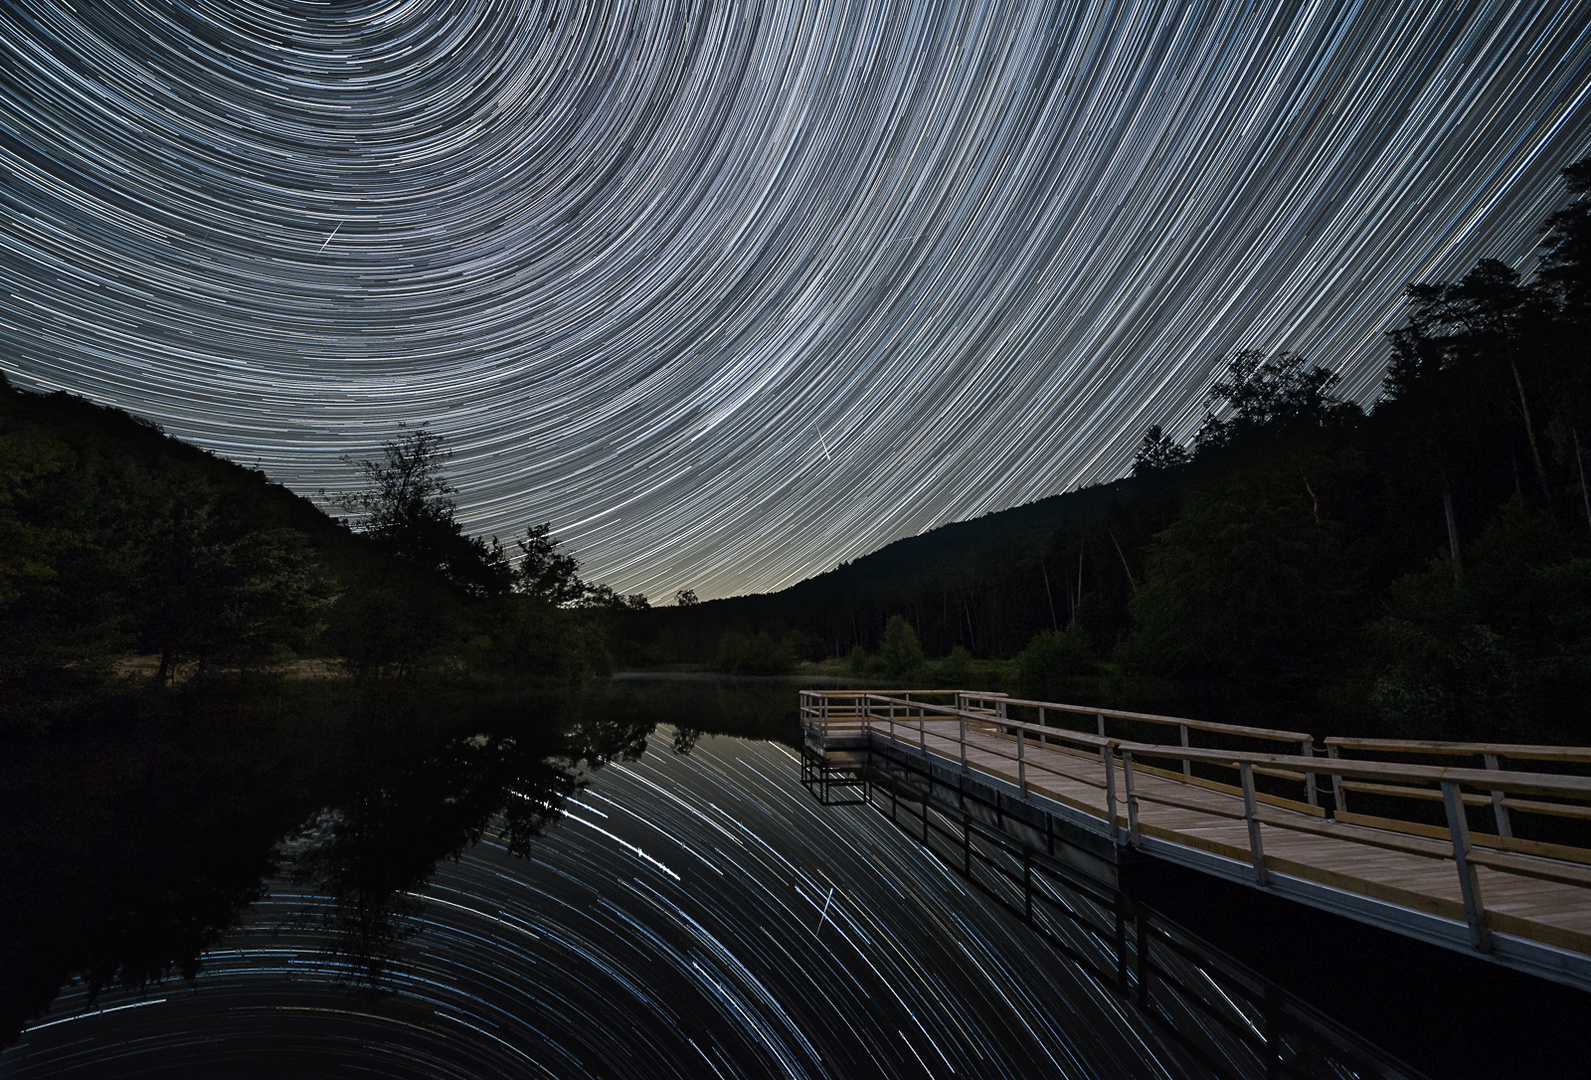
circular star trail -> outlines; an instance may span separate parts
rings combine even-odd
[[[1219,362],[1235,348],[1290,349],[1341,372],[1348,395],[1372,401],[1407,282],[1458,275],[1483,256],[1529,269],[1539,221],[1563,200],[1555,172],[1591,149],[1591,6],[1550,2],[1472,4],[768,3],[684,6],[421,0],[326,3],[7,0],[0,15],[0,362],[22,387],[69,390],[129,409],[303,491],[354,484],[343,455],[366,456],[402,423],[428,423],[448,439],[466,527],[503,536],[548,519],[599,581],[655,595],[690,586],[704,597],[778,588],[907,534],[1120,474],[1149,423],[1186,436]]]
[[[797,756],[786,747],[727,738],[705,738],[687,759],[668,752],[666,734],[639,762],[607,764],[523,860],[488,841],[439,869],[424,890],[420,928],[391,970],[391,995],[363,1002],[334,982],[302,915],[317,899],[277,890],[210,954],[193,986],[172,979],[143,995],[119,990],[89,1004],[78,986],[0,1058],[6,1076],[318,1076],[370,1071],[393,1077],[918,1077],[977,1076],[1163,1078],[1204,1074],[1193,1059],[1114,991],[1085,975],[1031,930],[1000,911],[870,806],[824,807],[800,787]],[[1248,1075],[1255,1063],[1234,1057],[1232,1075]]]

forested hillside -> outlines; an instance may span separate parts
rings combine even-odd
[[[1368,414],[1332,395],[1335,376],[1308,357],[1244,352],[1229,359],[1192,446],[1178,446],[1156,428],[1146,433],[1131,477],[906,539],[780,593],[657,610],[655,652],[752,670],[809,658],[879,652],[893,616],[908,623],[929,659],[961,649],[973,657],[1016,658],[1011,689],[1034,694],[1091,694],[1142,707],[1275,718],[1417,736],[1591,740],[1591,497],[1585,481],[1591,431],[1591,296],[1586,248],[1591,232],[1591,159],[1563,170],[1571,201],[1543,225],[1542,259],[1529,280],[1496,260],[1484,260],[1457,281],[1418,283],[1407,291],[1407,320],[1388,335],[1389,365],[1382,398]],[[859,669],[890,667],[857,655]]]
[[[102,707],[105,693],[129,683],[129,657],[151,657],[153,683],[286,673],[304,658],[322,658],[321,671],[364,681],[470,680],[498,686],[570,682],[607,668],[610,650],[643,600],[583,582],[544,525],[532,526],[510,547],[466,535],[455,518],[440,438],[423,429],[399,433],[380,460],[348,463],[365,476],[366,488],[347,505],[345,522],[252,471],[169,437],[147,422],[63,393],[45,396],[19,391],[0,378],[0,723],[35,728]]]

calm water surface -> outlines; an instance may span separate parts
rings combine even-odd
[[[798,756],[783,743],[715,735],[667,724],[652,731],[639,758],[616,758],[586,774],[587,786],[556,801],[544,790],[520,792],[542,807],[558,802],[542,835],[517,856],[493,826],[421,884],[365,905],[280,874],[201,960],[192,982],[171,976],[140,991],[109,989],[91,1003],[83,980],[73,982],[0,1058],[4,1076],[336,1075],[374,1070],[387,1076],[1183,1076],[1179,1052],[1133,1021],[1110,993],[1068,972],[1022,924],[984,910],[960,880],[868,807],[823,808],[800,786]],[[759,696],[776,694],[784,706],[759,721],[777,735],[795,706],[788,686],[684,691],[656,686],[658,715],[721,727],[754,722]],[[324,858],[335,823],[322,822],[285,844],[284,864],[348,865],[358,857]]]
[[[386,1076],[835,1077],[871,1076],[1178,1077],[1202,1074],[1184,1051],[1116,994],[1067,963],[1021,922],[991,908],[961,879],[870,807],[822,807],[800,785],[793,686],[675,681],[608,685],[560,721],[601,750],[574,768],[492,728],[430,747],[420,766],[363,745],[342,781],[351,793],[274,843],[263,893],[201,955],[191,980],[173,974],[137,990],[111,988],[91,999],[81,971],[0,1057],[0,1076],[248,1076],[378,1074]],[[192,813],[203,798],[169,807],[188,815],[199,864],[227,849]],[[177,859],[150,867],[176,895],[191,892]],[[131,932],[154,937],[146,907],[129,900]],[[114,902],[84,919],[119,918]],[[114,959],[133,971],[127,946]]]

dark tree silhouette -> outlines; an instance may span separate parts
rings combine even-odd
[[[369,486],[343,501],[345,506],[363,513],[362,527],[388,552],[423,569],[439,572],[471,595],[499,595],[510,588],[514,576],[500,544],[467,535],[456,518],[456,505],[451,497],[458,492],[446,479],[444,468],[449,454],[443,447],[443,437],[422,428],[383,444],[384,460],[365,459],[356,462]]]
[[[587,593],[587,586],[578,575],[580,564],[574,556],[556,550],[561,542],[551,536],[551,522],[527,527],[525,538],[516,542],[522,557],[515,571],[514,588],[515,592],[539,598],[555,606],[564,606],[580,600]]]
[[[1591,157],[1563,168],[1562,175],[1572,199],[1569,205],[1549,217],[1543,228],[1542,261],[1536,280],[1542,287],[1552,290],[1571,318],[1583,320],[1591,310]]]
[[[1543,497],[1550,506],[1552,498],[1532,409],[1534,393],[1527,393],[1526,356],[1538,353],[1540,340],[1551,319],[1544,295],[1521,284],[1518,273],[1498,260],[1485,259],[1456,283],[1438,282],[1411,285],[1407,291],[1412,307],[1407,324],[1391,333],[1395,355],[1387,377],[1387,391],[1394,398],[1430,393],[1437,411],[1459,426],[1447,436],[1471,439],[1478,433],[1473,421],[1474,414],[1507,412],[1515,405]]]
[[[1213,385],[1205,402],[1230,414],[1222,418],[1212,409],[1207,415],[1196,437],[1196,451],[1228,447],[1258,435],[1270,437],[1300,428],[1323,427],[1359,416],[1358,407],[1329,393],[1341,377],[1326,369],[1310,365],[1301,356],[1285,351],[1269,356],[1258,350],[1242,350],[1229,359],[1225,375]]]
[[[1138,476],[1151,472],[1181,467],[1191,461],[1191,453],[1164,433],[1161,426],[1157,424],[1150,427],[1146,432],[1135,455],[1131,475]]]

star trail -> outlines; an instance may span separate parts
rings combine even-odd
[[[709,737],[687,758],[669,753],[667,732],[639,762],[607,765],[524,860],[489,841],[439,868],[423,892],[421,926],[392,972],[390,996],[361,1002],[336,982],[301,914],[318,899],[277,886],[207,958],[193,987],[171,979],[144,996],[116,991],[90,1006],[77,986],[0,1058],[5,1075],[276,1076],[287,1068],[314,1075],[371,1068],[372,1053],[386,1076],[837,1077],[1006,1076],[1132,1078],[1195,1075],[1195,1062],[1113,991],[1068,964],[1023,924],[979,903],[968,885],[868,806],[823,807],[799,786],[795,752],[775,744]]]
[[[703,598],[779,588],[902,536],[1122,474],[1150,423],[1187,437],[1220,362],[1236,348],[1289,349],[1341,372],[1348,397],[1373,401],[1407,282],[1457,276],[1483,256],[1530,270],[1539,221],[1563,201],[1556,170],[1591,151],[1591,7],[1573,4],[793,3],[684,6],[424,0],[336,3],[7,0],[0,15],[0,364],[20,387],[69,390],[134,412],[301,491],[346,490],[358,480],[342,458],[368,456],[403,423],[428,423],[449,441],[462,521],[475,533],[509,536],[547,519],[597,580],[655,596],[693,587]]]

